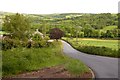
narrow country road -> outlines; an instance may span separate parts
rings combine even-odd
[[[63,45],[63,50],[65,54],[71,57],[81,60],[83,62],[88,66],[94,71],[96,79],[97,78],[118,78],[118,58],[112,58],[99,56],[86,54],[78,51],[76,50],[67,43],[68,42],[62,41]]]

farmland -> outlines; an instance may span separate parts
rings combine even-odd
[[[85,38],[81,38],[77,39],[77,40],[76,42],[76,38],[71,39],[69,38],[63,38],[63,39],[68,41],[73,47],[81,51],[82,52],[84,52],[90,54],[98,55],[102,56],[115,57],[120,57],[118,54],[119,54],[118,49],[118,40],[110,40],[96,39]]]
[[[118,40],[110,40],[100,39],[86,38],[79,38],[77,44],[79,45],[90,46],[94,46],[103,47],[101,46],[107,47],[113,49],[118,50]],[[74,39],[68,39],[68,41],[71,41],[69,42],[74,41],[72,42],[76,43],[76,38],[72,38]],[[63,39],[65,39],[64,37]]]

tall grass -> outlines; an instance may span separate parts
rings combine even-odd
[[[9,76],[14,75],[25,72],[30,71],[36,70],[46,67],[54,66],[59,65],[65,65],[67,70],[74,74],[86,72],[86,71],[89,72],[88,68],[81,62],[70,58],[64,55],[62,51],[62,47],[61,42],[54,42],[54,43],[49,46],[50,47],[44,48],[30,48],[32,49],[24,48],[14,48],[10,50],[4,51],[3,51],[2,55],[3,61],[2,59],[3,63],[2,67],[3,71],[3,76]]]
[[[62,63],[62,61],[64,57],[64,56],[59,54],[61,54],[61,49],[59,47],[61,46],[57,47],[55,45],[57,44],[61,44],[59,43],[55,43],[54,42],[54,47],[42,48],[30,48],[32,49],[24,48],[15,48],[10,50],[4,51],[2,53],[3,63],[2,68],[3,66],[2,70],[3,68],[3,75],[8,75],[15,74],[23,72],[35,70],[48,66],[52,66]]]
[[[65,67],[69,70],[68,71],[77,76],[79,76],[79,74],[81,74],[85,72],[88,72],[89,71],[87,66],[85,65],[81,62],[79,60],[69,59],[68,63],[64,65],[66,66]]]

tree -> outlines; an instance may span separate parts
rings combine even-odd
[[[47,29],[46,31],[47,27],[47,21],[43,20],[41,20],[42,25],[41,25],[40,29],[41,27],[41,31],[44,35],[45,37],[46,35]]]
[[[64,34],[63,31],[58,28],[54,28],[50,30],[50,39],[57,39],[55,40],[61,39],[61,36],[62,38]]]
[[[80,32],[79,35],[80,38],[83,38],[84,36],[84,32]]]
[[[91,34],[93,38],[99,38],[100,36],[100,31],[98,30],[92,30],[92,34]]]
[[[86,24],[84,28],[83,29],[85,38],[86,37],[91,37],[92,32],[92,28],[90,24]]]
[[[112,36],[111,37],[112,34],[110,30],[107,30],[106,32],[106,36],[107,38],[111,38]]]
[[[21,14],[17,13],[15,15],[11,15],[7,16],[9,15],[5,16],[3,25],[3,29],[7,32],[11,34],[12,34],[12,38],[16,38],[20,40],[25,40],[25,39],[27,36],[29,32],[30,24],[29,19],[25,16]]]

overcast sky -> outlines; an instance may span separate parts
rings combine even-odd
[[[118,13],[118,3],[120,0],[0,0],[0,11],[14,12],[25,13],[40,14],[44,14],[59,13],[109,13],[107,12],[112,13]]]

